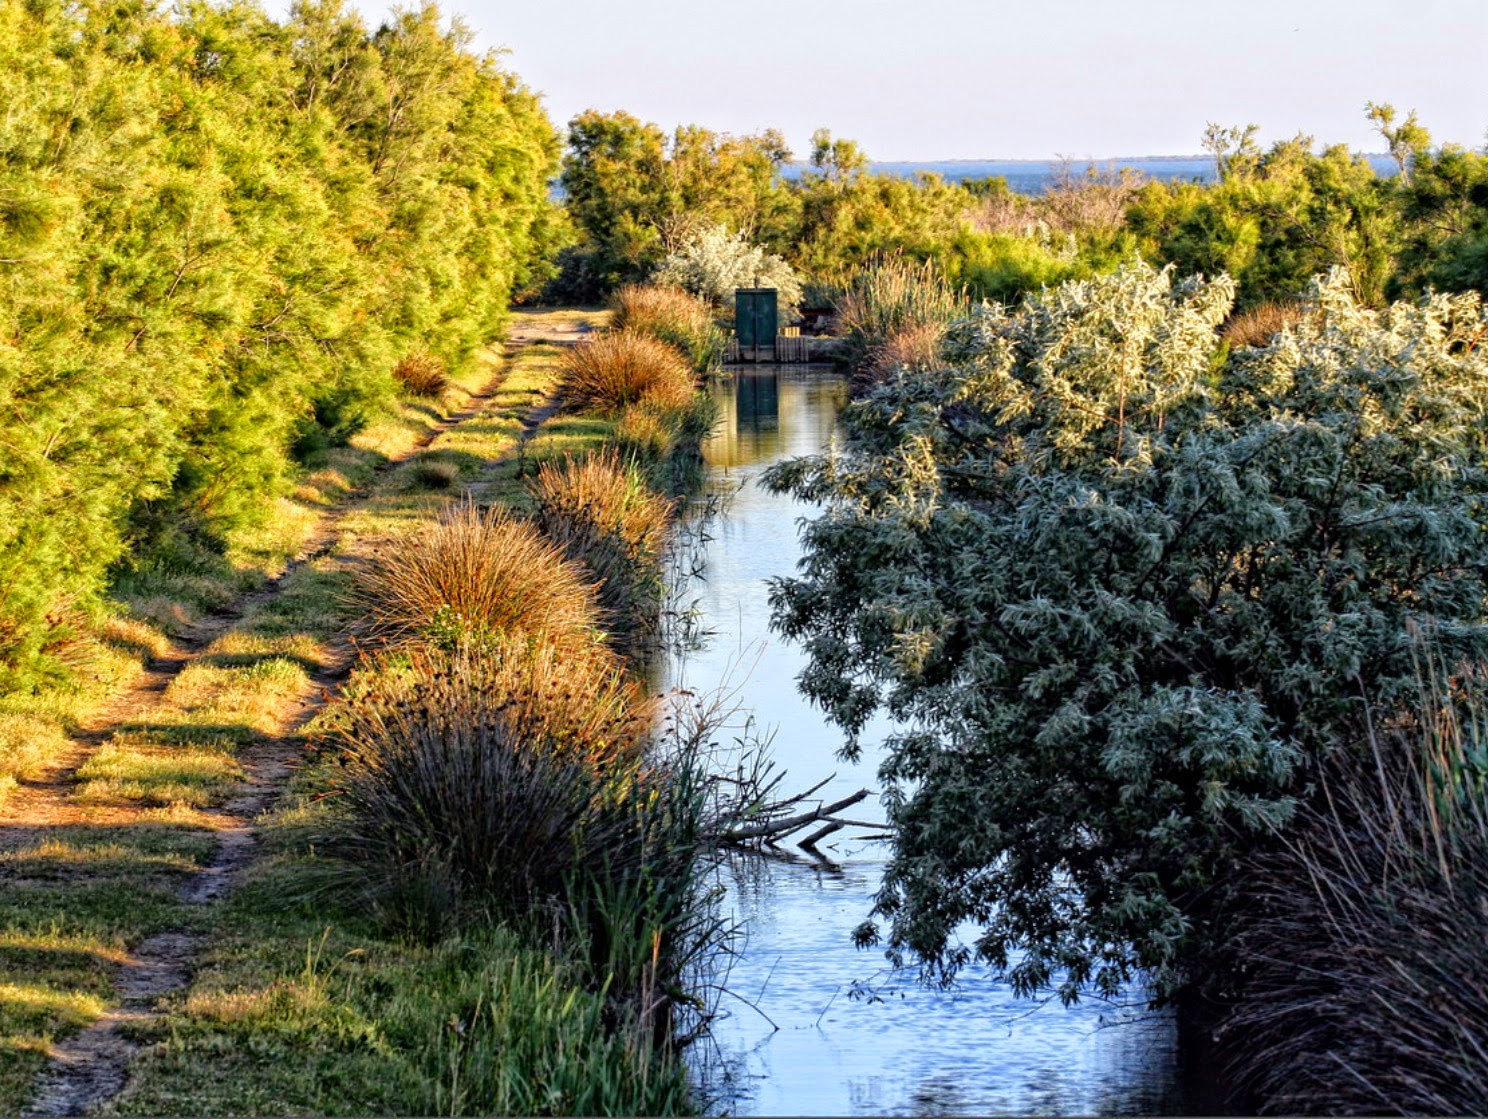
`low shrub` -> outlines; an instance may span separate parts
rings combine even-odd
[[[651,336],[676,347],[691,363],[694,370],[707,371],[720,365],[727,343],[727,334],[715,323],[713,307],[707,302],[675,286],[648,284],[644,285],[626,285],[618,289],[612,300],[612,325],[615,330],[627,330]]]
[[[467,500],[445,510],[432,524],[418,528],[386,549],[359,581],[354,600],[368,614],[372,635],[396,642],[420,639],[448,646],[484,641],[516,631],[554,643],[562,652],[594,644],[602,618],[593,587],[582,568],[569,560],[533,526],[495,508],[483,511]]]
[[[685,408],[696,391],[694,372],[679,349],[654,337],[628,329],[604,334],[572,348],[565,354],[560,372],[560,391],[571,407],[615,414],[632,404],[643,403],[660,408]]]
[[[535,522],[571,559],[583,563],[598,580],[600,604],[608,616],[624,630],[633,643],[655,628],[662,599],[661,562],[674,504],[651,490],[642,472],[612,449],[582,458],[545,463],[530,486],[535,502]]]
[[[397,362],[393,369],[393,376],[408,394],[418,398],[437,399],[449,388],[448,368],[442,359],[425,351],[416,350],[407,354]]]

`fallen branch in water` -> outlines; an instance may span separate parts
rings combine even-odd
[[[785,814],[793,807],[802,803],[830,781],[829,777],[805,792],[763,808],[755,815],[766,817],[754,823],[726,828],[710,839],[721,845],[744,846],[759,844],[774,846],[787,837],[815,823],[823,822],[824,826],[797,844],[804,849],[812,852],[821,840],[847,826],[887,831],[887,824],[840,818],[837,814],[867,798],[870,790],[862,789],[830,804],[821,805],[801,813]]]

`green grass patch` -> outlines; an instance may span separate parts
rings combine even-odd
[[[228,749],[214,748],[152,747],[111,742],[100,748],[77,772],[79,784],[72,797],[83,804],[183,805],[197,809],[222,803],[246,772]]]
[[[151,1044],[117,1108],[122,1114],[497,1114],[520,1115],[675,1114],[686,1109],[687,1080],[679,1064],[656,1069],[646,1046],[633,1031],[612,1029],[600,994],[587,991],[567,966],[498,929],[426,946],[386,938],[354,914],[323,904],[284,904],[304,888],[304,868],[284,863],[268,870],[223,908],[213,946],[190,992],[147,1038]]]

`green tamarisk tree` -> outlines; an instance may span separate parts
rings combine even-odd
[[[466,33],[429,5],[401,12],[373,31],[338,0],[303,0],[280,22],[251,3],[190,0],[168,11],[148,0],[24,0],[0,11],[0,314],[0,682],[23,681],[64,616],[102,595],[113,572],[190,553],[211,556],[273,510],[308,449],[345,440],[394,396],[392,366],[411,349],[432,351],[457,366],[500,331],[512,291],[541,272],[554,210],[546,191],[558,159],[558,139],[534,95],[492,58],[471,54]]]

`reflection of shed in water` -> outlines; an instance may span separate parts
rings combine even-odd
[[[848,392],[845,379],[808,366],[781,366],[767,370],[734,367],[709,390],[718,409],[718,422],[702,448],[706,461],[713,467],[739,467],[783,456],[813,453],[828,441],[837,412],[845,404]]]
[[[758,433],[773,432],[779,430],[780,392],[780,378],[778,372],[748,373],[739,372],[735,374],[736,421],[738,430]]]

